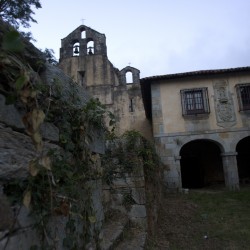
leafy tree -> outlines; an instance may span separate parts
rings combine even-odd
[[[3,20],[8,22],[12,25],[17,28],[21,25],[26,28],[30,27],[29,21],[30,22],[36,22],[36,20],[31,16],[35,13],[34,12],[31,7],[35,7],[37,9],[42,7],[40,3],[40,0],[0,0],[0,16]]]
[[[54,54],[54,50],[52,49],[44,48],[46,49],[42,52],[45,54],[46,59],[49,63],[53,65],[57,65],[58,63],[58,62],[55,57]]]
[[[36,42],[37,41],[33,36],[31,32],[29,32],[19,31],[20,34],[26,39],[31,42],[31,41]]]

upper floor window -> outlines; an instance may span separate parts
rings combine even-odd
[[[238,98],[239,103],[240,111],[246,110],[250,110],[250,84],[240,84],[236,86]]]
[[[183,115],[190,115],[205,114],[209,113],[209,104],[207,92],[207,88],[196,88],[192,89],[186,89],[179,91],[181,92],[182,110]]]

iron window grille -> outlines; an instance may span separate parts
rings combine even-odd
[[[250,84],[240,84],[236,86],[237,93],[239,105],[239,110],[241,111],[250,110]]]
[[[207,114],[210,112],[209,105],[208,94],[207,88],[196,88],[192,89],[185,89],[180,91],[181,95],[182,107],[182,113],[185,117],[185,115],[190,115]]]

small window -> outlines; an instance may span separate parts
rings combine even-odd
[[[249,110],[250,110],[250,84],[240,84],[236,86],[238,99],[239,103],[240,111]]]
[[[208,114],[209,112],[209,105],[207,92],[207,88],[197,88],[193,89],[189,89],[181,90],[181,95],[182,109],[183,115],[189,115]]]
[[[85,86],[85,71],[78,71],[78,82],[81,86]]]
[[[129,112],[134,112],[134,99],[132,98],[130,98],[129,103]]]
[[[126,82],[127,84],[132,83],[133,83],[133,76],[132,72],[128,71],[127,73],[126,71]]]
[[[86,31],[84,30],[82,31],[81,32],[81,39],[85,39],[86,37]]]

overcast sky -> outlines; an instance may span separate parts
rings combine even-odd
[[[139,69],[142,77],[209,69],[218,69],[235,67],[250,66],[250,0],[125,0],[70,0],[40,0],[43,9],[36,10],[35,18],[39,24],[33,24],[30,30],[36,40],[35,46],[42,49],[49,48],[54,50],[58,60],[61,40],[83,23],[80,19],[85,19],[83,24],[101,33],[106,34],[107,51],[109,59],[115,67],[122,69],[130,64],[134,67]]]

